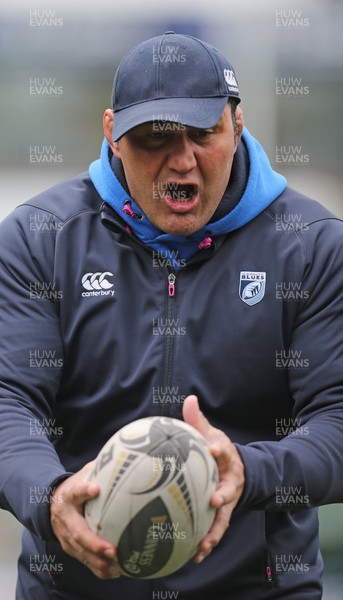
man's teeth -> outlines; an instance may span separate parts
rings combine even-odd
[[[172,200],[176,202],[188,202],[192,200],[191,196],[187,197],[186,197],[179,195],[174,194],[170,194]]]
[[[178,202],[190,202],[194,194],[194,190],[193,186],[178,186],[177,188],[175,187],[171,188],[167,190],[167,193],[173,201]]]

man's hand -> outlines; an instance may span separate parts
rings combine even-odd
[[[57,486],[51,498],[50,512],[52,528],[64,551],[80,561],[85,565],[98,577],[102,579],[116,578],[120,576],[120,569],[115,559],[116,547],[104,540],[91,531],[83,515],[83,506],[86,501],[97,496],[101,490],[95,482],[88,482],[88,477],[94,465],[94,460],[86,465],[78,472],[65,480]]]
[[[117,548],[104,540],[91,531],[83,515],[83,506],[86,501],[97,496],[100,490],[98,485],[93,482],[88,482],[88,477],[94,465],[94,461],[89,463],[81,470],[58,485],[51,499],[51,526],[64,551],[86,565],[98,578],[105,579],[119,577],[121,573],[115,558]],[[201,562],[219,542],[229,525],[232,512],[239,500],[244,488],[244,466],[236,448],[222,431],[211,426],[199,409],[198,402],[196,396],[188,396],[184,401],[183,414],[185,421],[194,427],[205,437],[218,466],[220,482],[218,488],[213,494],[211,500],[212,506],[217,509],[216,517],[210,530],[200,542],[198,551],[194,558],[197,563]]]
[[[196,396],[189,396],[184,400],[183,411],[183,415],[186,422],[194,427],[204,436],[210,447],[211,452],[217,463],[219,474],[219,485],[217,489],[213,494],[211,498],[211,505],[217,509],[216,517],[210,530],[200,542],[198,551],[194,558],[195,562],[200,563],[205,557],[209,555],[213,548],[218,544],[229,525],[231,515],[241,496],[243,491],[245,481],[244,474],[244,465],[236,448],[225,434],[220,430],[213,427],[199,410],[198,401]]]

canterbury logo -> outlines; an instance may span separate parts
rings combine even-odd
[[[113,273],[109,272],[98,272],[94,273],[86,273],[82,278],[82,284],[85,289],[90,290],[95,290],[108,289],[112,288],[114,284],[111,284],[106,278],[106,276],[113,276]]]
[[[111,283],[108,279],[109,277],[113,277],[113,273],[107,271],[105,272],[86,273],[82,278],[81,282],[84,289],[88,290],[87,292],[83,292],[82,295],[83,297],[92,296],[114,295],[114,290],[112,290],[114,283]]]
[[[229,91],[233,91],[234,92],[239,93],[238,84],[233,71],[234,70],[226,69],[224,71],[224,77],[228,85],[228,87]]]

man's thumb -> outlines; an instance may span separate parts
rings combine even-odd
[[[183,415],[185,422],[192,426],[196,429],[204,436],[209,432],[210,424],[199,408],[198,398],[194,395],[190,395],[184,400],[183,409]]]

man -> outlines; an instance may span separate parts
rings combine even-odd
[[[16,600],[46,599],[81,600],[177,598],[185,600],[320,599],[322,562],[318,546],[317,506],[343,500],[343,375],[343,270],[342,223],[322,206],[288,188],[284,178],[273,171],[259,144],[244,127],[237,81],[232,66],[214,47],[194,38],[170,32],[137,45],[123,60],[114,79],[112,107],[104,112],[104,141],[100,159],[85,173],[51,189],[18,208],[1,226],[1,467],[1,504],[25,525]],[[87,481],[95,456],[110,436],[128,422],[149,415],[167,415],[186,420],[205,435],[219,466],[220,483],[210,502],[218,509],[214,524],[200,544],[194,559],[171,576],[155,580],[136,580],[122,576],[115,558],[116,548],[90,531],[83,515],[85,501],[99,494],[98,485]]]

